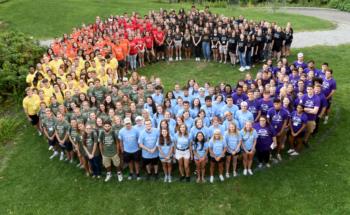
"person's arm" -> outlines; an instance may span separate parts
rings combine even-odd
[[[283,123],[282,127],[280,131],[277,135],[278,136],[282,134],[282,133],[285,129],[287,127],[288,119],[285,119]]]
[[[334,88],[326,98],[328,100],[332,97],[336,90]]]
[[[251,152],[251,153],[255,152],[256,148],[255,150],[256,147],[257,139],[256,137],[254,140],[253,146]]]
[[[201,35],[198,41],[196,46],[201,42],[202,38],[202,37]]]
[[[292,135],[294,136],[298,136],[303,130],[304,132],[305,126],[306,128],[306,123],[304,123],[300,129],[295,133],[294,133],[292,129]]]
[[[99,145],[98,143],[100,151],[100,152],[103,157],[103,147],[104,147],[101,141]]]
[[[87,154],[89,159],[92,159],[93,158],[93,154],[90,154],[90,153],[85,145],[86,144],[83,144],[83,148],[86,153]]]
[[[159,150],[160,157],[164,157],[165,158],[166,157],[162,151],[160,147],[161,146],[157,146],[158,148],[158,152]]]
[[[327,108],[326,107],[325,105],[321,110],[319,115],[317,116],[320,118],[322,118],[323,117],[325,113]]]
[[[254,54],[254,46],[252,46],[251,49],[251,56],[255,55]]]
[[[28,107],[26,102],[23,102],[23,109],[28,120],[31,121],[31,117],[30,119],[28,112]]]
[[[317,114],[319,109],[320,108],[316,106],[313,108],[306,108],[304,109],[306,113],[313,114]]]
[[[227,150],[227,147],[225,146],[222,152],[220,157],[223,158],[224,158]]]
[[[245,46],[244,52],[244,56],[246,56],[247,48],[247,46]]]

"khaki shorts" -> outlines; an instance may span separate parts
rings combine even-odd
[[[113,165],[117,167],[120,165],[120,159],[117,153],[116,155],[115,155],[112,157],[102,156],[103,158],[103,164],[105,168],[107,168],[111,166],[111,165],[113,161]]]
[[[316,122],[314,121],[308,121],[306,125],[306,132],[309,134],[313,133],[313,132],[316,127]]]

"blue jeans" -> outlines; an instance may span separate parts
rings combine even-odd
[[[137,54],[133,55],[128,55],[128,59],[130,66],[132,70],[136,70],[137,64],[137,60],[136,62],[137,58]]]
[[[246,67],[247,66],[246,63],[246,56],[244,56],[244,52],[238,52],[240,62],[240,66],[242,67]]]
[[[246,64],[247,66],[251,66],[252,62],[252,60],[251,51],[247,51],[246,54]]]
[[[204,59],[205,59],[209,60],[210,58],[211,53],[210,44],[209,42],[202,42],[202,48]]]
[[[100,156],[96,156],[91,159],[89,159],[89,162],[92,169],[93,173],[94,176],[98,176],[101,175],[101,158]]]

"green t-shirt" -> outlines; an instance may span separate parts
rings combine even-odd
[[[53,117],[49,118],[45,117],[47,118],[44,118],[42,122],[43,122],[43,128],[45,128],[46,129],[48,134],[50,137],[55,133],[56,119]]]
[[[127,85],[129,86],[121,86],[120,89],[125,95],[128,95],[131,91],[132,90],[131,86]]]
[[[69,131],[69,135],[72,140],[76,143],[77,141],[78,132],[76,128],[74,128],[70,127]]]
[[[107,95],[107,88],[106,88],[103,86],[102,86],[98,88],[95,87],[93,90],[93,94],[96,98],[97,101],[102,102],[104,99],[106,93]]]
[[[85,138],[86,143],[86,147],[90,154],[93,152],[93,149],[96,143],[96,146],[98,143],[97,133],[94,131],[89,134],[87,133],[85,137],[86,139]],[[99,150],[98,146],[97,146],[95,151],[94,156],[98,156],[99,154]]]
[[[68,122],[65,120],[61,121],[57,121],[56,124],[55,129],[58,135],[60,140],[64,140],[63,139],[65,136],[69,131],[70,126]]]
[[[101,132],[100,137],[100,144],[102,144],[103,154],[103,155],[108,157],[112,157],[117,153],[116,146],[116,139],[112,130],[111,129],[109,133],[107,133],[104,131]]]

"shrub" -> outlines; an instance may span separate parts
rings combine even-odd
[[[23,122],[24,121],[23,118],[9,116],[5,116],[0,118],[0,147],[7,144],[9,141],[13,141],[13,140],[18,134],[18,130]]]
[[[39,46],[39,42],[32,38],[22,33],[11,31],[4,31],[0,33],[0,97],[6,98],[11,95],[15,94],[17,95],[23,92],[26,86],[25,79],[28,72],[29,66],[33,66],[39,61],[41,56],[44,51],[44,48]]]
[[[348,0],[331,0],[329,4],[330,7],[335,8],[341,10],[350,12],[350,1]]]

